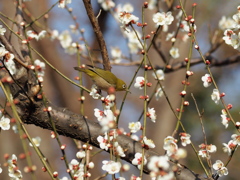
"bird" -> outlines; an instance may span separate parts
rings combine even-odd
[[[74,67],[74,69],[78,71],[83,72],[89,76],[97,87],[102,90],[104,91],[108,91],[110,87],[114,87],[116,91],[128,91],[126,83],[122,80],[117,77],[112,72],[90,65],[83,65],[79,67]]]

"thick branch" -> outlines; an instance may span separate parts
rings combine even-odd
[[[101,126],[97,122],[86,119],[82,116],[74,113],[64,108],[56,107],[50,104],[47,105],[52,107],[52,111],[50,112],[52,121],[54,121],[57,131],[61,135],[62,135],[83,141],[83,142],[87,142],[92,145],[99,148],[99,144],[97,138],[101,133]],[[45,129],[53,130],[52,126],[47,113],[43,111],[44,107],[45,107],[41,101],[31,104],[27,101],[21,101],[18,105],[20,109],[20,114],[22,119],[24,123],[29,124],[33,124],[37,126],[41,127]],[[119,135],[117,138],[118,144],[124,149],[126,157],[121,158],[131,163],[134,157],[137,152],[142,152],[142,144],[133,140],[129,137],[125,135]],[[194,179],[202,180],[206,180],[205,178],[201,177],[197,174],[194,173],[190,170],[184,166],[177,164],[171,162],[171,167],[176,170],[175,173],[177,180],[196,180]],[[150,157],[155,156],[160,156],[155,151],[147,150],[145,154],[148,161]],[[144,173],[150,173],[146,165],[144,169]]]

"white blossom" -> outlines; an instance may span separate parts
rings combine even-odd
[[[101,6],[103,9],[103,10],[107,11],[114,7],[115,7],[115,3],[111,0],[98,0],[98,2]]]
[[[139,131],[141,128],[141,123],[139,122],[131,122],[128,124],[128,128],[129,128],[131,133],[135,133]]]
[[[155,24],[159,26],[159,25],[163,26],[164,25],[170,25],[174,19],[173,15],[172,17],[172,12],[166,12],[168,13],[163,12],[161,13],[159,12],[153,15],[153,20]]]
[[[0,115],[1,120],[0,118],[0,129],[5,130],[9,130],[10,128],[10,119],[2,115],[1,117]]]
[[[140,90],[143,89],[143,88],[145,84],[145,78],[141,76],[137,76],[139,77],[136,77],[136,81],[134,85],[135,88],[139,88]]]
[[[158,69],[155,74],[154,71],[152,74],[154,78],[160,80],[164,80],[165,78],[164,71],[162,69]]]
[[[105,160],[101,162],[103,163],[102,169],[106,171],[110,174],[115,174],[119,172],[121,168],[121,164],[120,162],[108,161]]]
[[[67,6],[66,5],[71,3],[71,0],[60,0],[58,6],[58,7],[63,9]]]
[[[172,57],[172,58],[176,59],[180,57],[179,50],[178,48],[174,47],[172,47],[169,52]]]
[[[147,116],[151,119],[151,121],[155,123],[156,121],[156,116],[155,109],[153,108],[148,108]]]
[[[68,48],[71,44],[72,42],[72,38],[68,30],[63,31],[61,34],[60,34],[58,39],[59,39],[61,45],[64,49]]]
[[[1,26],[3,25],[0,25],[0,35],[4,35],[6,31],[6,29]]]
[[[220,94],[218,90],[217,89],[213,89],[213,92],[211,96],[212,100],[217,104],[219,104],[220,98]]]
[[[147,160],[145,156],[143,160],[142,155],[142,153],[136,153],[133,160],[132,159],[132,164],[135,165],[137,165],[138,169],[141,169],[142,161],[144,160],[143,164],[144,166],[147,162]]]
[[[228,169],[225,167],[223,162],[219,160],[217,160],[213,165],[213,169],[217,170],[217,173],[220,177],[224,175],[228,175]]]
[[[41,138],[39,137],[34,137],[36,138],[32,138],[33,143],[38,147],[39,147],[41,142]],[[34,146],[30,143],[28,144],[32,147]]]
[[[206,75],[202,76],[201,80],[203,81],[203,86],[207,88],[208,87],[212,84],[212,79],[210,75],[211,74],[204,74]]]
[[[147,148],[155,148],[155,146],[154,142],[150,139],[148,139],[145,135],[143,138],[143,142],[146,147],[147,145]]]

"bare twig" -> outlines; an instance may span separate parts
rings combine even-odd
[[[111,70],[111,66],[108,55],[107,49],[103,35],[100,29],[100,27],[98,23],[97,19],[94,14],[93,7],[92,9],[91,1],[89,0],[83,0],[84,5],[91,23],[97,39],[100,49],[102,56],[104,69],[109,71]]]

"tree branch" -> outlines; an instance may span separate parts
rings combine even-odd
[[[97,19],[94,14],[93,7],[92,9],[91,1],[89,0],[83,0],[84,5],[91,23],[97,39],[100,49],[102,56],[104,69],[109,71],[111,70],[111,66],[108,55],[107,49],[103,35],[100,29],[100,27],[98,23]]]

